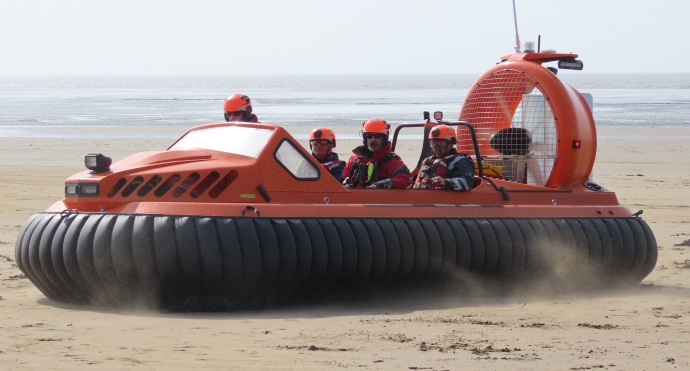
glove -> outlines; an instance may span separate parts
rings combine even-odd
[[[367,188],[371,188],[388,189],[393,188],[393,184],[392,180],[388,179],[378,181],[368,186]]]

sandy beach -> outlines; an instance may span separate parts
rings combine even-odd
[[[594,181],[617,193],[620,203],[634,211],[644,210],[643,216],[654,232],[659,246],[659,259],[655,269],[639,286],[625,290],[567,293],[555,289],[514,293],[508,296],[484,289],[464,296],[415,295],[370,302],[343,303],[228,313],[165,313],[67,305],[49,300],[23,276],[15,264],[14,243],[20,228],[29,216],[63,197],[65,178],[83,169],[84,155],[98,150],[117,161],[139,151],[164,149],[173,141],[168,137],[184,133],[185,127],[127,128],[128,133],[141,134],[139,138],[103,139],[107,134],[119,128],[54,128],[59,132],[89,131],[87,138],[26,137],[0,137],[0,357],[0,370],[47,369],[205,369],[316,370],[343,368],[382,370],[454,370],[467,369],[518,370],[617,370],[690,369],[690,246],[682,243],[690,239],[690,127],[600,127]],[[398,153],[408,162],[415,162],[419,149],[416,142],[402,140]],[[337,150],[346,159],[357,140],[340,140]],[[304,136],[311,128],[289,127],[291,134]]]

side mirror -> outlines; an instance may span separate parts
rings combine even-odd
[[[428,111],[424,111],[423,114],[423,119],[427,121],[431,120],[430,119],[430,115]]]

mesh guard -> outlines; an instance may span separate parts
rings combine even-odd
[[[475,129],[482,161],[503,167],[503,174],[506,179],[518,182],[542,186],[549,180],[557,154],[557,128],[551,106],[535,81],[523,72],[511,69],[504,69],[491,74],[478,83],[470,92],[463,106],[459,119],[471,123]],[[467,129],[458,129],[458,150],[474,156],[471,139]]]

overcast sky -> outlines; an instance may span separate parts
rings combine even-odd
[[[382,74],[479,73],[513,50],[515,41],[512,0],[462,0],[448,1],[376,0],[358,1],[309,0],[133,1],[30,1],[0,0],[0,76],[151,75],[330,74]],[[587,72],[690,72],[690,0],[516,0],[521,41],[534,40],[542,34],[542,49],[579,53]]]

